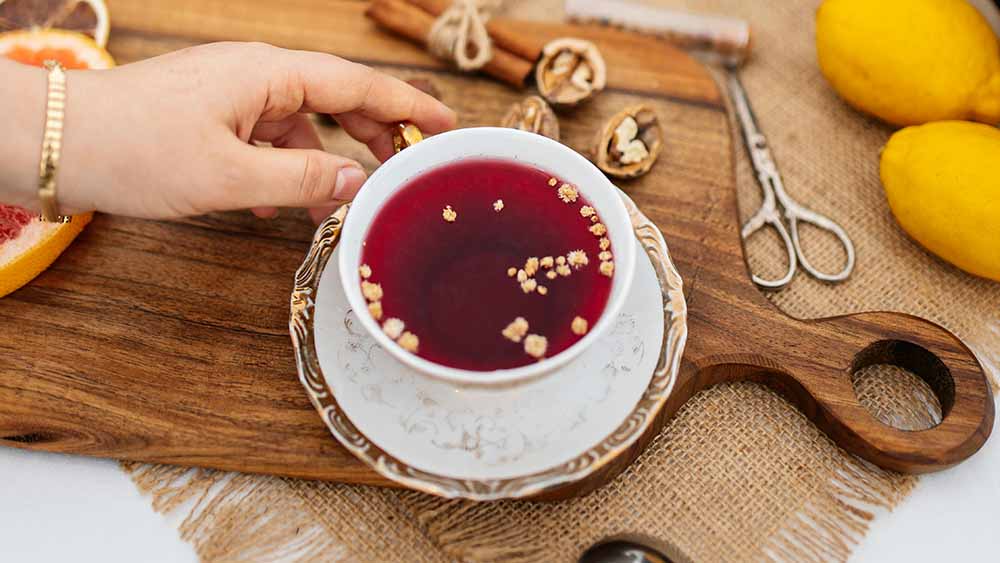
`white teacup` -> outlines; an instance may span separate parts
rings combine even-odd
[[[616,187],[589,161],[567,146],[543,136],[507,128],[482,127],[455,130],[428,138],[396,154],[371,175],[352,204],[343,228],[339,244],[339,266],[341,281],[349,303],[363,326],[381,346],[402,363],[424,374],[460,385],[505,386],[531,380],[564,366],[601,338],[611,326],[625,301],[633,280],[636,263],[636,244],[629,216]],[[487,158],[506,159],[533,166],[573,184],[595,208],[607,228],[614,249],[615,267],[609,299],[601,316],[584,337],[562,352],[532,364],[515,368],[486,371],[465,370],[434,363],[404,350],[383,332],[379,323],[367,313],[367,304],[361,292],[358,270],[361,263],[362,245],[371,223],[385,202],[410,180],[430,169],[467,158]]]

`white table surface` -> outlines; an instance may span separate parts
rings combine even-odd
[[[142,561],[148,563],[196,561],[192,546],[180,540],[174,524],[152,510],[149,499],[141,496],[124,472],[113,461],[0,448],[0,561],[28,563],[66,561],[114,563]],[[1000,553],[1000,535],[995,531],[1000,518],[1000,433],[995,435],[977,455],[958,467],[922,478],[914,493],[891,513],[878,515],[866,540],[854,551],[853,562],[883,562],[994,561]]]

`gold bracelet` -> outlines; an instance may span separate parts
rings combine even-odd
[[[38,192],[42,211],[41,216],[44,221],[63,223],[69,222],[73,217],[59,214],[59,208],[56,196],[56,180],[61,150],[64,116],[66,100],[66,74],[62,66],[55,60],[45,60],[44,65],[48,72],[48,88],[45,125],[40,158]]]

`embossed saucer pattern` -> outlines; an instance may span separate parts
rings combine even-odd
[[[305,262],[297,274],[290,325],[300,378],[316,408],[336,439],[381,475],[414,489],[441,496],[486,500],[529,496],[585,478],[630,446],[647,428],[671,391],[686,337],[686,310],[680,281],[658,229],[623,194],[641,248],[633,288],[611,331],[572,363],[543,379],[505,389],[460,387],[417,373],[391,357],[359,326],[336,275],[321,276],[336,251],[337,236],[348,207],[342,208],[320,226]]]

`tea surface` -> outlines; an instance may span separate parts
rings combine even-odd
[[[538,361],[538,337],[529,341],[529,335],[545,337],[544,358],[558,354],[583,337],[582,323],[572,326],[577,316],[585,320],[588,330],[598,321],[608,301],[612,283],[610,244],[590,214],[589,204],[575,189],[541,170],[508,160],[467,159],[434,168],[412,179],[383,206],[368,229],[361,257],[368,283],[380,285],[379,298],[381,322],[398,318],[418,340],[417,355],[445,366],[481,371],[518,367]],[[507,327],[520,316],[528,326]],[[529,259],[537,258],[537,268],[532,268]],[[603,274],[601,256],[608,260]]]

